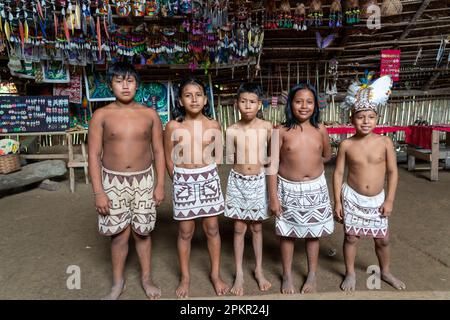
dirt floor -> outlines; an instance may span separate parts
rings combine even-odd
[[[94,208],[90,185],[84,185],[82,172],[77,172],[76,193],[70,194],[68,180],[61,180],[61,189],[52,192],[33,187],[8,193],[0,198],[0,299],[97,299],[108,293],[111,285],[111,273],[109,239],[97,234],[97,217]],[[407,292],[397,292],[385,283],[381,283],[381,290],[367,290],[367,267],[377,263],[372,240],[366,239],[360,243],[356,264],[357,270],[357,293],[349,295],[341,292],[339,288],[344,272],[342,249],[343,234],[342,225],[336,225],[336,231],[332,236],[321,240],[318,276],[318,294],[306,296],[296,295],[287,297],[279,294],[280,288],[281,267],[278,239],[274,234],[274,219],[264,223],[264,271],[273,286],[267,293],[260,293],[252,276],[254,260],[250,236],[246,238],[244,261],[246,299],[450,299],[450,171],[439,171],[439,182],[431,182],[426,178],[427,172],[409,173],[400,165],[400,179],[394,213],[390,221],[392,252],[392,271],[407,284]],[[166,181],[166,200],[158,212],[157,224],[153,234],[153,274],[155,282],[162,287],[162,298],[173,299],[179,276],[176,248],[177,224],[172,218],[170,182]],[[214,297],[214,291],[208,279],[209,262],[205,238],[198,223],[191,251],[191,275],[192,279],[190,295],[193,299]],[[232,221],[221,216],[220,227],[222,239],[221,274],[231,286],[234,274]],[[127,264],[126,273],[127,288],[120,299],[146,299],[139,283],[139,267],[136,253],[132,244]],[[295,285],[299,289],[306,277],[306,262],[303,241],[297,240],[294,264]],[[66,283],[69,276],[67,267],[77,265],[81,271],[81,289],[68,289]],[[224,165],[220,170],[223,188],[230,168]],[[330,187],[333,167],[329,166],[326,171]],[[225,299],[235,298],[228,295]]]

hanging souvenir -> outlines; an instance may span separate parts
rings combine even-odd
[[[178,14],[179,9],[178,4],[178,0],[161,0],[161,15],[164,17],[172,17]]]
[[[332,3],[330,8],[329,25],[330,28],[341,27],[342,25],[342,10],[341,1],[339,0],[333,0],[333,3]]]
[[[250,4],[245,0],[235,0],[235,8],[236,6],[235,14],[236,18],[240,21],[244,21],[247,20],[250,14],[251,10]]]
[[[347,0],[347,4],[345,13],[346,17],[346,21],[348,24],[352,24],[359,23],[360,19],[360,15],[359,0]]]
[[[146,16],[154,16],[158,14],[160,9],[160,5],[158,0],[146,0]]]
[[[376,0],[366,0],[361,9],[361,14],[363,18],[368,19],[373,13],[373,7],[371,6],[378,6],[378,1]]]
[[[129,0],[116,0],[116,12],[118,16],[122,17],[126,17],[130,14],[131,10],[131,7],[128,1]]]
[[[308,17],[309,19],[309,24],[318,27],[322,25],[323,14],[322,7],[322,2],[319,0],[312,0],[310,4]]]
[[[276,8],[275,0],[268,0],[266,4],[266,16],[265,23],[264,25],[265,29],[276,29],[277,27],[277,25],[274,20],[275,20]]]
[[[192,0],[179,0],[179,9],[180,13],[185,15],[187,14],[191,14],[192,12]]]
[[[132,3],[132,12],[133,16],[138,17],[143,17],[145,14],[145,0],[133,0]]]
[[[278,22],[277,24],[279,28],[292,28],[293,24],[291,14],[291,10],[289,2],[289,0],[282,0],[279,11],[278,18]]]
[[[384,0],[381,7],[381,15],[384,17],[401,14],[403,10],[403,6],[400,0]]]
[[[307,29],[306,16],[306,9],[304,4],[302,3],[297,3],[296,8],[294,14],[294,23],[293,28],[298,31],[306,31]]]

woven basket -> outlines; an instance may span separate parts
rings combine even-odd
[[[11,172],[17,171],[21,169],[19,154],[10,154],[8,155],[4,155],[0,156],[0,174],[7,174]]]
[[[400,0],[384,0],[381,7],[381,13],[383,17],[384,17],[401,14],[403,10],[403,6]]]

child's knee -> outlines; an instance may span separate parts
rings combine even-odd
[[[251,225],[250,223],[250,228],[253,234],[254,233],[258,233],[262,232],[262,224],[260,223],[252,223]]]
[[[247,229],[247,225],[244,223],[236,223],[234,227],[234,234],[237,235],[241,236],[245,234]]]
[[[376,247],[379,248],[383,248],[388,246],[390,241],[388,237],[384,237],[386,238],[376,238],[374,239]]]
[[[219,228],[217,224],[216,225],[208,226],[205,229],[205,233],[208,238],[210,238],[217,237],[219,234]]]
[[[192,238],[194,233],[194,229],[188,228],[190,229],[185,228],[187,229],[179,229],[179,238],[182,240],[186,241],[190,241]]]
[[[345,244],[349,244],[352,245],[358,244],[357,243],[359,239],[359,237],[354,235],[345,235]]]

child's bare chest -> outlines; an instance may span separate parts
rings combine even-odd
[[[384,164],[386,160],[386,154],[385,149],[380,147],[368,145],[357,145],[350,149],[348,153],[348,160],[350,164],[357,165],[377,165]]]
[[[115,116],[110,118],[105,121],[104,134],[104,138],[111,140],[134,140],[149,139],[151,134],[151,121],[145,117],[131,116],[125,117]]]
[[[321,153],[323,148],[323,144],[322,137],[320,132],[311,132],[307,133],[293,134],[289,133],[284,135],[283,140],[282,149],[281,147],[282,152],[290,153],[309,152],[317,152]]]

